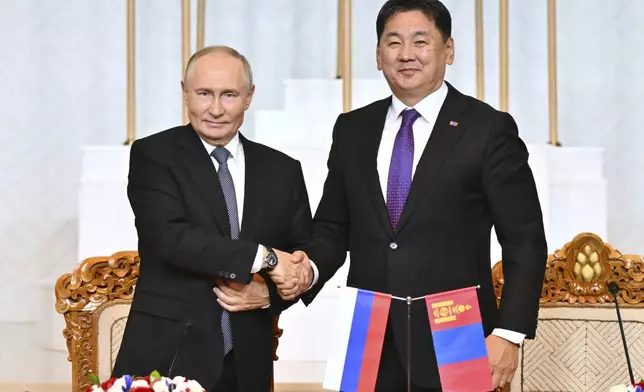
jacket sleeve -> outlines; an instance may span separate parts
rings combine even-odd
[[[301,248],[310,241],[311,235],[312,218],[308,195],[301,166],[299,162],[294,163],[291,177],[294,181],[291,196],[293,211],[291,218],[291,225],[287,242],[289,247],[283,250],[288,252],[292,252]],[[292,301],[286,301],[281,298],[275,284],[263,270],[260,274],[267,283],[269,291],[270,301],[270,308],[274,314],[278,314],[285,310],[297,302],[297,299]]]
[[[547,249],[541,208],[533,175],[528,163],[528,150],[518,134],[517,124],[509,114],[501,113],[492,131],[488,142],[483,172],[483,181],[488,202],[491,209],[497,237],[502,248],[503,271],[505,283],[495,327],[525,334],[527,338],[533,338],[536,330],[540,296],[544,277],[547,257]]]
[[[312,240],[303,249],[318,268],[319,278],[315,285],[306,293],[302,297],[303,302],[307,305],[311,303],[327,281],[331,279],[340,267],[344,264],[347,255],[350,220],[349,208],[346,196],[346,187],[343,169],[343,142],[341,137],[342,131],[345,127],[345,116],[341,114],[336,121],[333,131],[333,141],[327,164],[328,172],[323,189],[323,193],[314,218]]]

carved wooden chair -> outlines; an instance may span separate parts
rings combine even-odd
[[[644,268],[644,256],[622,254],[593,233],[581,233],[559,250],[548,256],[545,278],[540,300],[539,323],[535,340],[526,340],[520,352],[519,367],[511,385],[511,391],[534,392],[566,391],[605,392],[612,386],[630,382],[613,298],[606,287],[610,281],[618,283],[620,290],[618,298],[636,381],[644,374]],[[493,267],[493,279],[497,301],[501,298],[504,280],[501,261]]]
[[[89,384],[88,376],[91,372],[104,381],[109,378],[120,347],[121,341],[139,273],[139,257],[136,251],[126,251],[116,253],[109,257],[94,257],[83,260],[72,273],[62,275],[58,280],[55,287],[56,303],[56,311],[64,316],[66,324],[63,334],[67,342],[68,358],[72,365],[72,392],[83,392]],[[283,332],[278,326],[278,316],[274,320],[274,335],[273,354],[274,360],[278,359],[276,354],[279,338]]]

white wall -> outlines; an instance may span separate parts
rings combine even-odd
[[[0,292],[0,323],[33,323],[38,319],[37,282],[70,270],[77,262],[77,191],[81,145],[115,145],[123,142],[125,134],[125,0],[99,1],[71,0],[0,0],[0,143],[4,148],[0,156],[0,248],[3,254],[0,265],[5,276]],[[559,113],[561,142],[567,146],[596,146],[605,148],[604,171],[609,184],[609,241],[628,253],[644,253],[644,202],[643,152],[644,134],[639,131],[644,93],[644,51],[644,1],[565,0],[558,3],[558,43]],[[331,78],[335,76],[336,2],[331,0],[208,0],[206,44],[231,44],[247,54],[254,68],[258,88],[253,109],[278,109],[283,103],[283,78]],[[137,5],[137,130],[141,137],[180,123],[180,1],[138,0]],[[525,141],[544,144],[547,138],[546,0],[510,1],[510,112],[515,115]],[[446,0],[453,14],[457,53],[456,63],[449,71],[449,79],[464,93],[475,94],[474,37],[474,0]],[[353,69],[355,78],[379,77],[374,61],[375,16],[383,0],[354,0],[353,25]],[[498,105],[498,1],[485,0],[486,101]],[[0,357],[0,379],[22,379],[34,373],[9,371]],[[0,334],[0,346],[15,345],[10,335]],[[252,122],[247,123],[245,132],[252,137]]]

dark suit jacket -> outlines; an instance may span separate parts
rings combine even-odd
[[[423,295],[480,284],[479,299],[486,336],[496,327],[526,334],[529,339],[535,335],[539,300],[547,253],[541,210],[532,173],[528,165],[528,151],[518,135],[517,127],[512,117],[460,92],[448,85],[449,91],[417,167],[409,195],[397,228],[392,230],[378,176],[376,160],[387,111],[392,100],[388,98],[339,116],[335,125],[323,195],[315,216],[312,242],[304,248],[319,268],[320,278],[317,287],[302,298],[308,304],[343,263],[348,250],[352,256],[347,285],[402,297]],[[438,374],[424,301],[417,301],[412,307],[412,377],[415,383],[428,387],[438,387]],[[497,312],[491,279],[490,238],[493,224],[502,247],[505,282],[503,299]],[[406,303],[394,300],[390,312],[390,323],[400,358],[406,361]]]
[[[221,310],[213,290],[215,278],[226,278],[239,283],[248,283],[252,277],[250,272],[259,244],[290,251],[305,244],[310,238],[311,213],[300,163],[284,154],[241,137],[246,165],[243,219],[239,240],[231,240],[227,210],[215,168],[204,146],[191,125],[171,129],[137,141],[131,147],[128,194],[135,217],[139,241],[140,273],[122,344],[114,370],[115,377],[124,374],[146,375],[155,370],[166,375],[178,350],[173,374],[198,380],[207,391],[214,387],[220,373],[223,356],[223,344],[220,320]],[[272,374],[272,318],[292,303],[281,300],[273,283],[265,275],[271,294],[270,309],[231,313],[231,321],[235,345],[234,349],[241,391],[268,391]]]

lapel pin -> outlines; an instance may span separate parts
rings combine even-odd
[[[458,122],[454,121],[450,121],[449,124],[449,125],[454,127],[458,126]]]

